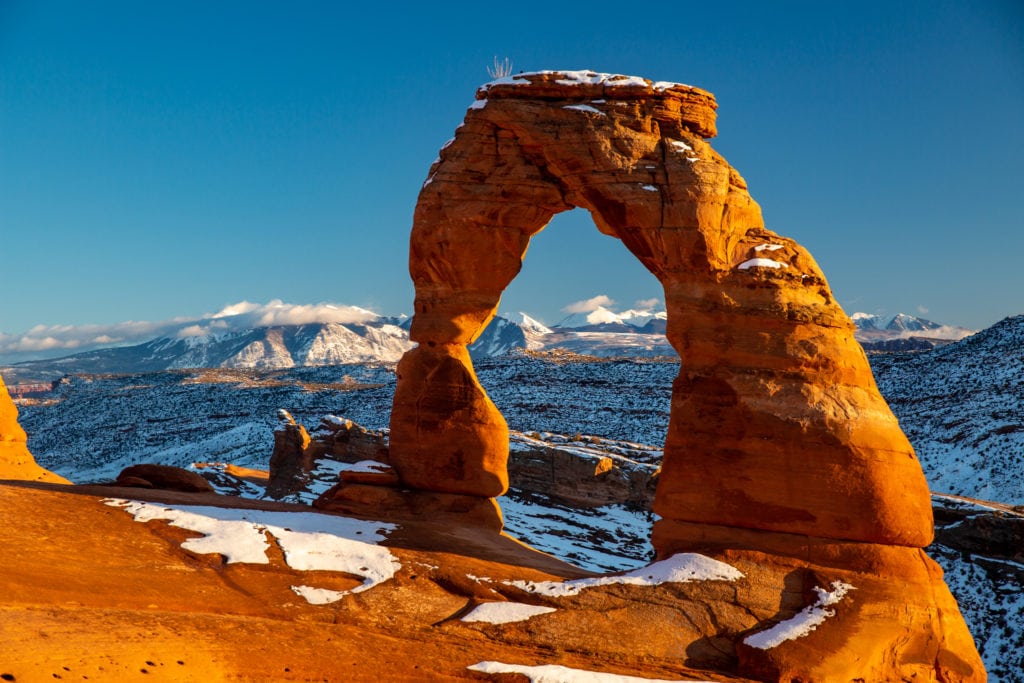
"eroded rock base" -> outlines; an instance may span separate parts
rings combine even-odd
[[[699,552],[736,566],[752,580],[736,593],[736,600],[763,618],[734,642],[738,672],[760,680],[773,681],[907,680],[986,681],[985,670],[956,602],[944,582],[942,569],[921,549],[865,543],[847,542],[798,535],[660,520],[655,523],[653,539],[661,557],[681,552]],[[788,632],[803,634],[789,640],[770,635]]]

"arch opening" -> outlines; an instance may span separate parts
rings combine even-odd
[[[594,299],[591,307],[601,305],[615,312],[642,307],[660,307],[663,301],[662,286],[645,267],[631,255],[619,239],[599,232],[589,212],[584,209],[575,208],[554,216],[546,227],[532,237],[520,272],[502,293],[499,315],[525,313],[548,327],[556,326],[574,313],[583,313],[587,307],[583,302]]]

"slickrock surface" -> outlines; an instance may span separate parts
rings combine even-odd
[[[577,668],[668,679],[708,680],[677,656],[678,638],[671,627],[682,607],[668,607],[680,585],[596,588],[586,599],[541,598],[502,581],[558,581],[583,577],[586,573],[532,550],[495,531],[474,528],[442,514],[399,524],[382,544],[362,546],[391,553],[398,566],[393,576],[364,591],[338,596],[337,602],[314,604],[298,594],[295,587],[315,587],[315,591],[352,591],[362,581],[342,571],[295,569],[296,559],[283,554],[274,539],[312,524],[280,515],[302,515],[336,521],[342,518],[311,513],[308,507],[262,502],[263,511],[239,508],[254,502],[208,494],[137,491],[133,493],[164,501],[157,509],[205,505],[225,506],[204,511],[225,519],[233,513],[271,514],[280,526],[268,528],[267,563],[228,562],[223,549],[183,547],[185,541],[203,536],[156,519],[142,524],[123,508],[103,503],[106,495],[124,495],[124,489],[27,484],[0,484],[0,545],[5,549],[4,571],[0,573],[0,653],[0,672],[17,681],[66,680],[115,681],[408,681],[495,680],[466,668],[484,660],[520,664],[559,664]],[[460,619],[479,603],[512,601],[557,606],[557,611],[514,623],[464,622]],[[602,633],[624,628],[632,637],[596,638],[577,626],[584,623],[602,624]],[[750,678],[724,673],[710,680],[746,682]],[[334,536],[328,532],[317,539],[317,547],[329,548]],[[47,515],[25,515],[30,510],[48,510]]]
[[[18,411],[8,393],[2,378],[0,376],[0,480],[27,480],[69,483],[66,479],[39,466],[35,461],[26,444],[26,434],[17,421]]]
[[[5,550],[4,572],[0,573],[0,642],[4,643],[0,672],[20,681],[51,680],[53,673],[67,680],[342,680],[357,681],[488,680],[467,668],[483,660],[525,665],[557,664],[588,670],[672,680],[728,681],[853,680],[982,680],[977,664],[957,651],[967,631],[935,626],[959,618],[948,594],[932,600],[934,566],[916,549],[875,547],[870,568],[856,572],[844,567],[844,552],[864,556],[857,544],[822,543],[800,558],[766,550],[732,549],[685,555],[625,575],[594,577],[448,512],[389,520],[387,509],[368,505],[357,519],[311,513],[308,507],[195,493],[135,490],[131,496],[157,504],[113,502],[125,489],[28,483],[0,484],[0,544]],[[522,622],[463,621],[478,605],[496,603],[498,613],[532,611]],[[342,544],[343,569],[305,568],[302,563],[329,557]],[[381,552],[387,556],[391,574],[367,583]],[[312,556],[296,548],[303,533],[315,534]],[[47,510],[48,515],[24,515],[27,510]]]

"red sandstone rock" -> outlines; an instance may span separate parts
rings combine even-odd
[[[313,507],[327,511],[362,515],[375,514],[398,520],[428,520],[458,526],[485,528],[497,533],[503,529],[503,518],[500,508],[495,500],[481,497],[428,491],[404,490],[374,482],[368,483],[348,482],[343,479],[340,483],[327,491],[313,503]]]
[[[279,499],[304,487],[307,482],[309,473],[313,466],[313,458],[307,449],[311,442],[310,437],[304,426],[297,424],[288,411],[282,409],[278,411],[279,427],[274,433],[274,448],[270,459],[267,492],[272,498]]]
[[[310,680],[381,681],[417,681],[477,680],[465,667],[484,661],[560,664],[588,670],[670,680],[789,681],[981,681],[984,676],[970,646],[957,641],[957,616],[947,597],[934,594],[934,568],[917,549],[808,539],[751,530],[726,529],[723,541],[730,545],[753,539],[776,550],[716,549],[709,525],[700,525],[709,554],[743,574],[733,579],[661,584],[600,586],[562,597],[542,595],[521,582],[556,581],[588,575],[501,535],[493,499],[416,491],[408,495],[386,487],[352,486],[347,500],[355,516],[394,524],[384,543],[400,564],[393,579],[329,605],[311,605],[293,592],[297,584],[347,591],[361,583],[351,575],[331,570],[295,571],[270,537],[266,564],[224,563],[222,555],[181,547],[197,534],[156,519],[143,524],[102,500],[122,493],[112,487],[48,487],[0,483],[0,545],[5,552],[0,591],[4,598],[1,671],[21,681],[44,681],[57,677],[109,681],[137,680],[145,667],[149,678],[168,680]],[[838,580],[854,587],[814,631],[760,653],[747,652],[746,639],[794,616],[816,600],[814,590]],[[140,497],[171,507],[189,505],[310,512],[302,506],[193,493],[139,490]],[[507,600],[556,609],[523,622],[500,624],[460,621],[481,600]]]
[[[735,599],[759,618],[757,626],[747,628],[734,642],[740,674],[767,681],[912,680],[985,681],[985,670],[955,600],[944,583],[942,569],[920,549],[889,545],[846,542],[800,535],[662,520],[656,522],[653,540],[663,558],[679,552],[700,552],[734,565],[750,577],[750,583],[738,592]],[[823,607],[827,613],[821,625],[805,634],[763,649],[752,645],[751,635],[762,633],[816,605],[816,588],[828,590],[836,580],[851,587],[841,601]]]
[[[570,444],[551,443],[513,432],[508,468],[510,484],[521,492],[538,493],[563,504],[579,508],[590,508],[618,504],[648,510],[652,507],[657,479],[660,469],[655,465],[640,463],[601,448],[600,441],[593,447]]]
[[[2,378],[0,376],[0,479],[45,481],[63,483],[71,483],[64,478],[38,465],[28,449],[26,434],[17,421],[18,411],[8,393]]]
[[[362,484],[391,487],[398,486],[400,482],[396,472],[389,466],[377,463],[372,465],[345,470],[340,473],[339,480],[342,484]],[[366,461],[367,464],[374,461]]]

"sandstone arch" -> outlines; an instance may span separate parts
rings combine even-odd
[[[391,459],[404,483],[414,488],[490,497],[506,490],[507,424],[477,381],[466,348],[494,316],[502,292],[519,271],[531,238],[557,213],[578,207],[589,210],[600,232],[617,237],[663,284],[668,311],[668,338],[683,361],[673,388],[670,425],[655,510],[661,517],[653,538],[660,555],[671,551],[677,539],[692,537],[694,524],[801,534],[823,538],[922,547],[932,540],[932,521],[927,486],[913,450],[877,389],[865,356],[853,337],[853,325],[833,298],[822,272],[806,249],[768,230],[743,178],[705,140],[716,135],[713,95],[694,87],[586,72],[542,72],[505,78],[482,87],[453,139],[441,151],[419,195],[411,238],[410,271],[417,292],[411,338],[420,344],[400,361],[391,424]]]

